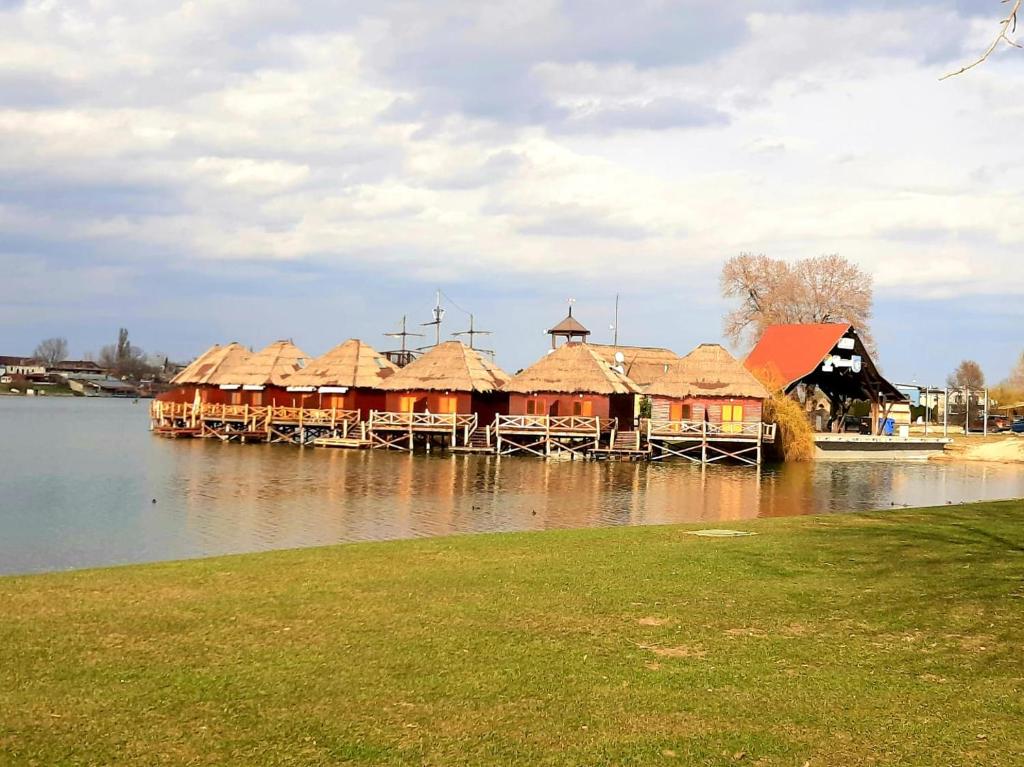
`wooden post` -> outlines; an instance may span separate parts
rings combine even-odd
[[[701,462],[702,466],[707,465],[707,428],[708,422],[706,418],[702,421],[701,430],[702,437],[701,446]]]

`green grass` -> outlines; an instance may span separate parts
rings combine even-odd
[[[629,528],[465,537],[324,548],[59,574],[0,579],[0,764],[275,765],[392,764],[467,765],[843,765],[892,764],[1021,765],[1024,754],[1024,502],[1007,502],[932,510],[765,520],[731,525],[760,535],[728,539],[695,538],[680,527]]]

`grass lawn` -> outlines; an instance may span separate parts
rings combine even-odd
[[[335,547],[38,576],[0,578],[0,764],[332,765],[337,764],[523,765],[1024,765],[1024,501],[927,510],[763,520],[729,525],[758,536],[712,540],[689,535],[686,527],[650,527],[477,536]]]

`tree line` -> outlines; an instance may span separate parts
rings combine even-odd
[[[131,343],[128,330],[120,327],[115,343],[105,345],[95,354],[88,353],[83,357],[87,360],[94,361],[111,375],[119,378],[138,380],[155,377],[168,370],[168,360],[164,354],[148,354],[141,348]],[[32,356],[50,368],[69,359],[69,349],[67,339],[62,337],[46,338],[38,344]]]

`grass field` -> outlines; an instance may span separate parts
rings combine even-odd
[[[732,525],[759,535],[724,539],[697,538],[678,526],[478,536],[345,546],[28,577],[0,578],[0,764],[239,765],[421,764],[440,765],[712,765],[1024,765],[1024,502],[1008,502],[931,510],[764,520]]]

